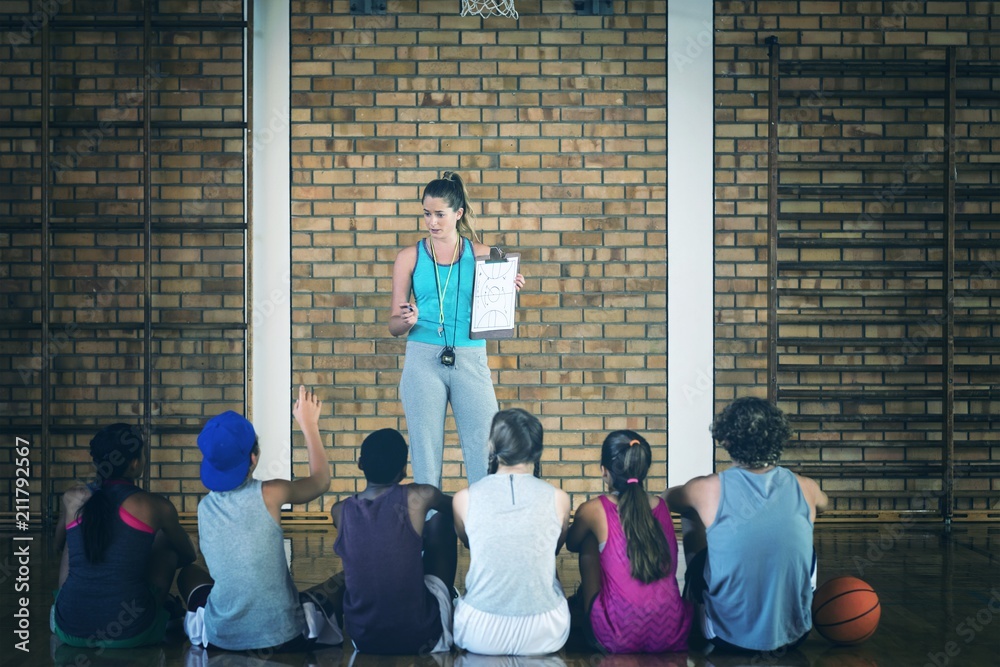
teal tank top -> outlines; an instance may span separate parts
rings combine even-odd
[[[282,530],[268,511],[262,496],[262,481],[251,479],[231,491],[210,493],[198,503],[199,546],[214,582],[205,609],[205,632],[210,643],[220,648],[231,650],[257,649],[278,646],[300,635],[307,625],[287,563]]]
[[[419,313],[418,320],[408,333],[408,340],[440,346],[485,347],[486,341],[469,339],[475,266],[474,248],[471,241],[463,237],[459,258],[448,279],[450,264],[436,265],[423,239],[417,245],[417,256],[412,277],[412,289]],[[438,284],[443,291],[447,281],[447,288],[443,299],[444,321],[444,335],[438,335],[440,313]],[[436,282],[435,270],[439,274]]]
[[[774,650],[799,639],[811,628],[813,529],[809,508],[794,474],[785,468],[777,467],[760,475],[734,466],[719,475],[721,488],[718,512],[712,525],[707,529],[708,557],[704,572],[707,587],[704,597],[705,610],[716,636],[732,644],[751,650]]]

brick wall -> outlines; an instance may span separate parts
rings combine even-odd
[[[628,426],[645,433],[656,449],[651,488],[665,485],[666,396],[665,211],[666,155],[665,2],[616,1],[614,17],[578,17],[570,1],[518,1],[519,19],[459,17],[457,1],[404,0],[390,4],[385,16],[351,17],[346,2],[292,2],[292,261],[294,381],[314,385],[335,404],[321,427],[333,434],[334,492],[308,508],[317,510],[358,489],[357,448],[366,433],[385,426],[406,429],[397,392],[405,340],[394,340],[387,332],[392,263],[398,249],[421,238],[421,188],[444,170],[458,170],[466,179],[485,241],[520,253],[527,284],[519,299],[517,338],[487,345],[500,407],[523,407],[540,417],[547,431],[543,473],[573,495],[575,505],[599,489],[599,447],[607,431]],[[454,425],[449,416],[443,487],[451,492],[465,485]],[[304,450],[295,448],[295,474],[305,473]]]
[[[946,46],[956,46],[956,62],[995,62],[1000,53],[996,2],[761,2],[715,2],[716,179],[716,397],[720,408],[736,395],[767,395],[767,37],[778,37],[783,71],[779,142],[781,160],[796,163],[781,170],[779,184],[780,238],[793,239],[779,249],[779,262],[797,262],[779,275],[779,402],[794,418],[800,445],[785,458],[820,477],[838,511],[936,509],[941,483],[942,350],[936,343],[942,332],[942,205],[940,194],[927,196],[924,189],[944,183],[943,75],[929,71],[861,73],[879,60],[942,65]],[[999,184],[994,157],[1000,128],[995,99],[963,95],[962,90],[997,91],[1000,77],[960,69],[955,139],[958,168],[955,328],[956,510],[984,510],[996,505],[1000,491],[994,423],[998,332],[989,314],[997,306],[997,195],[975,190]],[[795,73],[793,61],[865,61],[863,65],[840,73]],[[835,345],[833,339],[855,339],[852,344]],[[856,196],[836,191],[854,187]],[[830,91],[861,91],[853,96]]]
[[[243,179],[243,30],[154,28],[148,72],[143,70],[142,2],[59,2],[0,2],[0,19],[8,19],[0,36],[0,245],[5,303],[0,348],[0,425],[4,432],[31,438],[36,481],[44,466],[56,495],[75,480],[89,478],[94,472],[85,448],[96,429],[114,420],[141,424],[144,414],[146,353],[150,353],[151,422],[150,489],[166,494],[181,511],[193,511],[201,492],[194,435],[205,418],[228,408],[244,410],[245,382]],[[41,90],[49,87],[51,125],[49,294],[42,296],[41,187],[42,179]],[[152,337],[146,341],[143,118],[143,78],[149,76],[151,115],[149,196],[154,233],[150,237]],[[154,2],[153,21],[242,19],[241,3]],[[43,373],[51,378],[49,459],[43,460],[40,430]],[[42,26],[50,29],[50,78],[42,81]],[[42,298],[49,300],[51,345],[41,349]],[[36,484],[33,510],[54,509],[56,496],[44,497]],[[115,28],[85,22],[111,19],[129,24]]]

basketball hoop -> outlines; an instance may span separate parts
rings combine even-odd
[[[461,0],[461,16],[477,15],[483,18],[487,18],[493,15],[510,17],[518,20],[518,14],[514,6],[514,0]]]

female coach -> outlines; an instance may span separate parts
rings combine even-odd
[[[399,389],[407,423],[414,482],[441,487],[441,482],[446,409],[450,402],[457,426],[469,485],[487,475],[489,425],[498,407],[486,354],[485,341],[469,338],[476,255],[489,255],[489,247],[478,241],[472,225],[474,219],[464,182],[458,174],[446,171],[441,178],[433,180],[425,187],[422,197],[424,222],[429,235],[413,246],[400,250],[393,266],[392,303],[389,331],[395,337],[407,335],[405,358]],[[517,273],[514,287],[520,291],[525,278]]]

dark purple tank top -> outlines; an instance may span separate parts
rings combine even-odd
[[[78,638],[89,638],[102,631],[108,639],[124,640],[138,635],[145,631],[156,618],[157,607],[148,579],[149,558],[155,535],[152,529],[121,508],[121,502],[141,489],[131,484],[117,480],[108,480],[101,491],[109,496],[117,508],[112,525],[110,542],[100,563],[92,563],[87,560],[83,544],[82,525],[76,520],[67,526],[66,539],[69,556],[69,574],[56,599],[55,610],[56,623],[63,632]]]
[[[422,557],[422,539],[413,528],[407,505],[407,486],[396,485],[375,500],[365,500],[354,497],[345,500],[342,506],[340,524],[333,550],[342,558],[345,575],[344,624],[348,635],[362,653],[401,654],[425,653],[435,646],[442,633],[438,601],[425,587]]]

